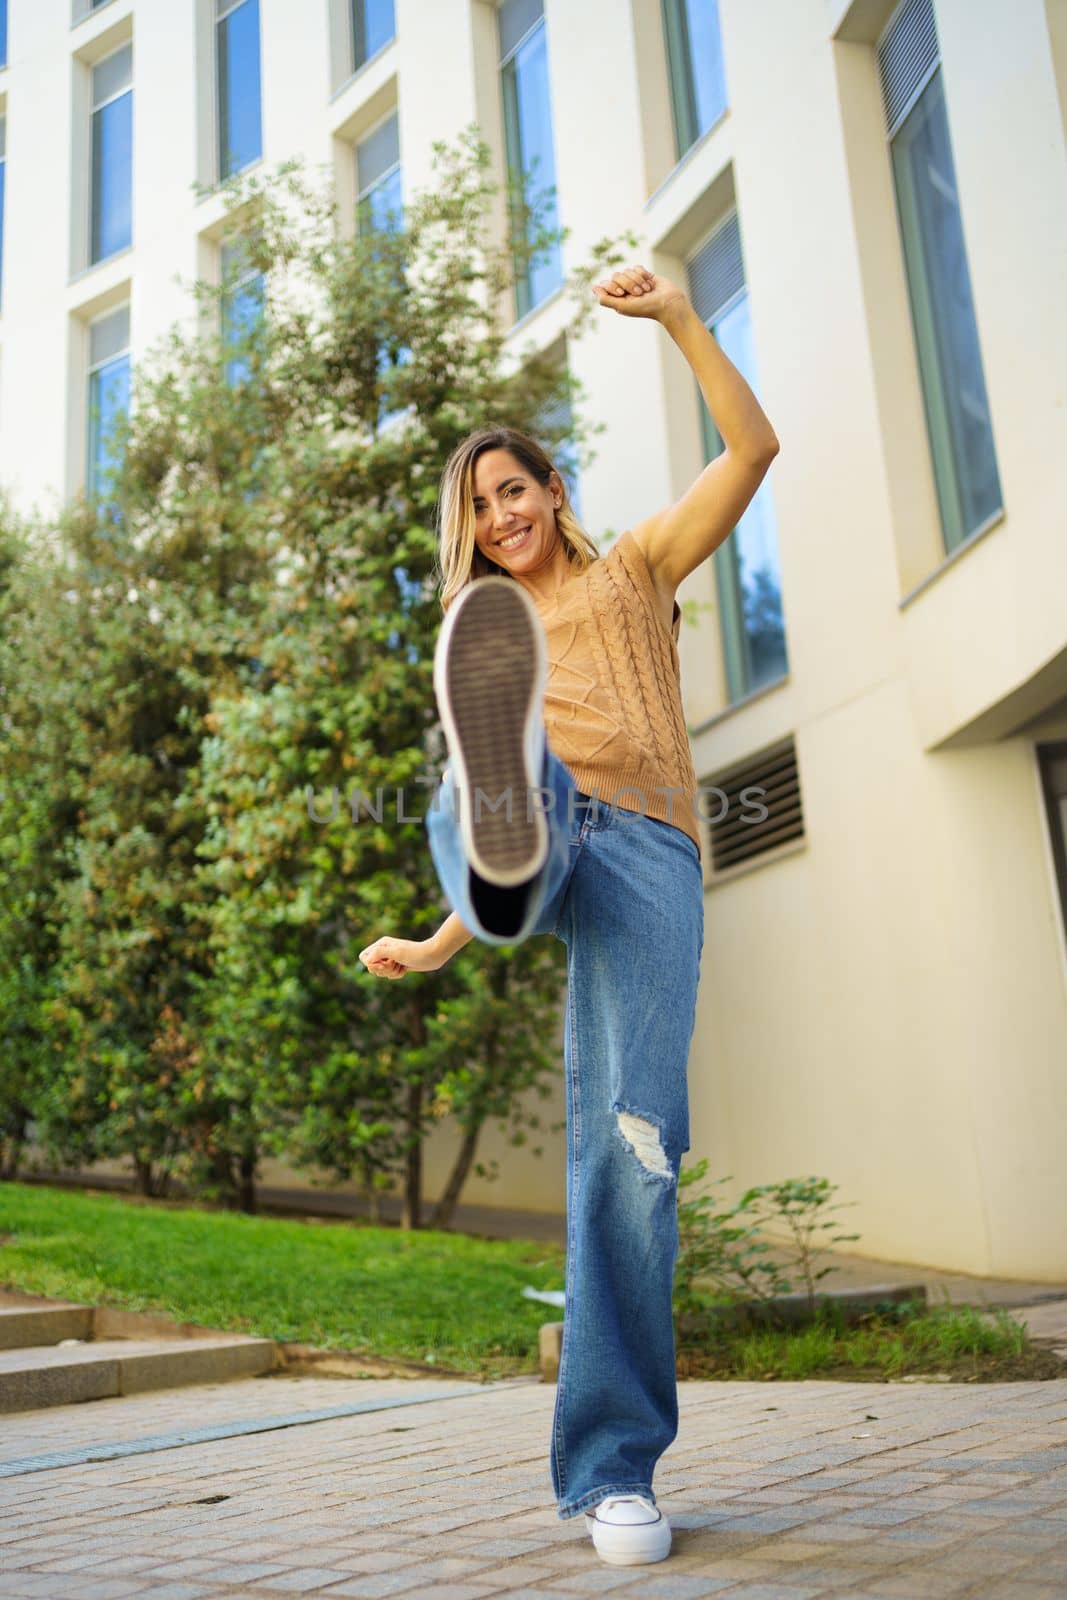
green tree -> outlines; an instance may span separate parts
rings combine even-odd
[[[73,786],[63,781],[67,750],[62,709],[71,641],[53,624],[62,609],[61,569],[36,551],[33,528],[0,498],[0,1178],[14,1178],[38,1107],[45,1098],[54,1075],[54,1049],[43,1023],[57,951],[55,904],[58,885],[65,874],[65,841],[76,821],[78,800]]]
[[[62,683],[39,652],[32,664],[50,736],[64,751],[48,816],[73,803],[46,956],[49,1083],[33,1107],[47,1145],[66,1160],[129,1154],[144,1193],[165,1193],[172,1177],[252,1210],[258,1162],[265,1153],[376,1193],[400,1180],[406,1227],[422,1224],[422,1139],[449,1112],[461,1127],[461,1152],[434,1219],[447,1224],[486,1121],[497,1117],[517,1144],[540,1122],[517,1104],[523,1090],[548,1093],[563,968],[561,947],[546,938],[501,951],[478,945],[399,992],[361,970],[355,952],[386,929],[425,936],[446,916],[421,820],[444,756],[432,690],[432,653],[442,615],[433,584],[435,488],[449,451],[472,428],[504,420],[539,435],[550,451],[599,430],[571,425],[567,439],[544,421],[580,391],[553,359],[528,349],[518,368],[503,357],[515,241],[494,241],[490,153],[472,127],[454,147],[435,145],[435,180],[387,233],[353,230],[296,164],[228,186],[250,268],[262,281],[263,316],[240,329],[239,345],[174,330],[134,375],[133,401],[106,507],[76,502],[61,519],[51,611],[35,610],[26,634],[55,641]],[[573,279],[568,339],[578,338],[596,306],[589,285],[638,241],[602,241]],[[199,284],[195,294],[214,316],[221,291]],[[541,249],[545,235],[531,228],[526,248]]]

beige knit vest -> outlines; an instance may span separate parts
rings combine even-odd
[[[664,623],[650,571],[639,543],[628,530],[591,567],[567,580],[550,600],[534,599],[546,633],[549,667],[544,704],[546,731],[551,749],[570,771],[579,792],[677,826],[692,839],[702,857],[702,841],[696,805],[697,786],[681,699],[678,641],[681,615],[676,601],[671,630]]]

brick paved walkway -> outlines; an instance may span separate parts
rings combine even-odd
[[[162,1438],[175,1429],[280,1418],[352,1403],[439,1394],[448,1384],[269,1377],[99,1401],[3,1418],[0,1489],[0,1596],[62,1600],[196,1600],[227,1596],[433,1596],[435,1600],[629,1593],[636,1600],[692,1600],[721,1593],[735,1600],[799,1600],[820,1595],[881,1596],[910,1600],[973,1595],[999,1600],[1062,1600],[1067,1593],[1067,1381],[1001,1384],[682,1383],[680,1435],[656,1472],[656,1491],[675,1528],[674,1552],[662,1565],[610,1569],[595,1555],[581,1519],[558,1521],[551,1492],[546,1452],[555,1388],[523,1381],[409,1405],[34,1472],[28,1459],[50,1451]]]

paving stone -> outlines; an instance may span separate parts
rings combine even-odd
[[[565,1595],[595,1595],[613,1593],[624,1587],[636,1593],[633,1587],[644,1574],[633,1569],[607,1567],[590,1551],[585,1552],[590,1563],[583,1571],[574,1571],[541,1582],[539,1586],[559,1597]]]
[[[851,1595],[857,1582],[857,1573],[855,1569],[845,1569],[829,1567],[806,1566],[800,1574],[783,1573],[780,1581],[784,1590],[791,1594],[792,1590],[789,1586],[798,1581],[809,1587],[815,1586],[822,1595]]]
[[[986,1532],[977,1532],[973,1538],[967,1541],[967,1548],[980,1555],[983,1550],[1001,1550],[1020,1553],[1020,1557],[1034,1557],[1044,1549],[1049,1549],[1050,1553],[1062,1545],[1061,1535],[1050,1536],[1046,1534],[1031,1533],[1029,1527],[1020,1528],[1016,1525],[1010,1528],[1005,1526]]]
[[[64,1600],[110,1600],[124,1600],[128,1596],[144,1594],[146,1590],[143,1584],[132,1579],[88,1580],[68,1579],[64,1580],[62,1594]],[[45,1595],[50,1600],[58,1600],[54,1577],[40,1575],[46,1587],[36,1588],[25,1587],[26,1581],[31,1575],[21,1573],[13,1585],[4,1584],[7,1594],[19,1597]]]
[[[843,1511],[840,1520],[845,1523],[869,1527],[898,1524],[916,1520],[922,1516],[922,1508],[915,1506],[882,1506],[873,1505],[863,1508]]]
[[[348,1600],[376,1600],[381,1597],[413,1592],[404,1570],[353,1577],[347,1574],[342,1581],[335,1581],[327,1591],[330,1596],[344,1596]]]
[[[499,1588],[474,1584],[434,1584],[428,1591],[425,1586],[411,1586],[403,1573],[380,1573],[370,1578],[348,1579],[325,1590],[327,1595],[343,1595],[348,1600],[374,1600],[381,1595],[434,1595],[435,1600],[479,1600],[492,1594],[499,1594]]]
[[[820,1545],[800,1540],[790,1539],[788,1533],[750,1547],[747,1553],[750,1558],[773,1561],[780,1564],[784,1571],[797,1562],[809,1563],[819,1560],[822,1555],[836,1554],[837,1547],[829,1542]]]
[[[821,1591],[816,1587],[786,1586],[779,1584],[754,1583],[745,1583],[727,1590],[730,1600],[815,1600]]]
[[[435,1593],[439,1593],[442,1582],[470,1579],[485,1583],[484,1570],[495,1563],[483,1557],[451,1555],[416,1562],[404,1569],[413,1586],[419,1581],[428,1587],[432,1585]]]
[[[508,1600],[559,1600],[561,1590],[537,1587],[533,1588],[523,1588],[508,1592]]]
[[[1063,1600],[1064,1590],[1061,1585],[1038,1582],[1025,1582],[1012,1578],[997,1581],[995,1592],[995,1600]],[[977,1594],[981,1591],[971,1591]]]
[[[197,1558],[187,1556],[155,1564],[146,1571],[146,1576],[155,1578],[160,1581],[195,1581],[209,1576],[217,1564],[216,1560],[208,1556]]]
[[[529,1539],[491,1538],[478,1541],[478,1548],[488,1556],[504,1559],[517,1558],[535,1554],[542,1546],[538,1541]]]
[[[157,1555],[151,1554],[116,1556],[101,1556],[97,1554],[84,1564],[84,1570],[94,1578],[116,1577],[126,1575],[135,1576],[143,1573],[154,1576],[162,1575],[169,1579],[177,1577],[175,1569],[180,1565],[183,1578],[203,1576],[212,1565],[210,1561],[186,1561],[171,1563],[161,1566]]]
[[[152,1600],[218,1600],[222,1591],[215,1588],[195,1584],[177,1583],[156,1584],[141,1592],[150,1596]],[[233,1591],[225,1590],[227,1595]]]
[[[35,1569],[60,1571],[67,1570],[83,1570],[86,1564],[85,1560],[71,1555],[65,1546],[63,1555],[54,1555],[49,1548],[36,1549],[31,1539],[20,1543],[18,1547],[6,1550],[0,1560],[0,1567],[7,1575],[26,1569]]]
[[[875,1600],[943,1600],[947,1596],[960,1595],[973,1586],[973,1580],[962,1576],[941,1578],[926,1572],[904,1574],[871,1580],[861,1592]],[[850,1600],[854,1600],[853,1591],[847,1591]]]
[[[957,1531],[947,1531],[934,1529],[922,1523],[909,1523],[885,1529],[881,1534],[880,1544],[908,1546],[937,1550],[949,1548],[959,1543],[959,1535]]]
[[[744,1581],[755,1582],[778,1577],[780,1572],[779,1564],[764,1559],[748,1558],[725,1552],[709,1549],[706,1559],[706,1571],[711,1576],[730,1580],[735,1583]],[[663,1575],[668,1575],[672,1558],[668,1558]]]
[[[964,1578],[969,1583],[1016,1572],[1026,1562],[1020,1553],[990,1549],[975,1553],[964,1546],[951,1552],[942,1553],[919,1566],[913,1563],[901,1570],[920,1572],[923,1581],[943,1582]]]
[[[272,1594],[296,1594],[309,1593],[350,1578],[351,1574],[339,1569],[307,1567],[285,1568],[273,1574],[256,1579],[257,1587]]]
[[[248,1585],[256,1583],[259,1579],[271,1576],[284,1571],[285,1567],[275,1564],[250,1562],[246,1563],[238,1562],[213,1566],[204,1575],[212,1585]],[[153,1594],[157,1593],[154,1587]]]
[[[409,1596],[424,1596],[432,1594],[435,1600],[485,1600],[493,1594],[499,1594],[499,1586],[472,1582],[456,1582],[434,1583],[429,1589],[421,1582],[400,1593]],[[335,1591],[329,1590],[330,1595]]]
[[[1067,1594],[1067,1553],[1051,1555],[1046,1553],[1037,1561],[1033,1563],[1033,1569],[1041,1575],[1042,1580],[1051,1579],[1059,1583],[1063,1592]]]
[[[717,1520],[715,1527],[750,1533],[773,1532],[792,1529],[816,1518],[811,1509],[806,1513],[799,1508],[787,1510],[737,1514],[733,1517],[725,1517]]]
[[[534,1384],[208,1442],[0,1479],[0,1555],[2,1600],[124,1600],[266,1600],[286,1594],[474,1600],[585,1593],[685,1600],[708,1594],[798,1600],[810,1595],[932,1600],[986,1590],[992,1600],[1039,1600],[1046,1591],[1067,1597],[1067,1381],[1038,1384],[931,1387],[918,1399],[913,1388],[819,1382],[775,1383],[771,1411],[765,1384],[683,1384],[679,1437],[657,1470],[657,1496],[676,1528],[673,1555],[650,1569],[613,1569],[598,1561],[581,1518],[557,1518],[545,1455],[555,1389]],[[50,1432],[43,1448],[59,1448],[66,1429],[83,1444],[158,1435],[168,1392],[132,1397],[133,1427],[118,1398],[44,1414]],[[182,1391],[181,1405],[199,1421],[264,1416],[299,1411],[303,1388],[290,1380],[282,1404],[268,1379],[215,1386],[225,1394]],[[0,1461],[41,1452],[33,1428],[41,1413],[7,1418]],[[333,1381],[326,1401],[319,1390],[308,1410],[334,1405],[352,1389]],[[877,1436],[857,1442],[850,1435],[866,1428]]]
[[[730,1579],[713,1577],[673,1578],[669,1576],[658,1578],[643,1577],[638,1588],[631,1590],[635,1594],[640,1593],[641,1600],[684,1600],[701,1600],[701,1597],[721,1594],[725,1592],[736,1593],[737,1589]]]
[[[651,1595],[678,1595],[678,1600],[721,1592],[729,1586],[729,1580],[695,1580],[683,1573],[670,1580],[673,1587],[657,1587],[666,1581],[652,1575],[669,1567],[670,1562],[657,1564],[644,1568],[609,1568],[592,1556],[597,1565],[584,1573],[571,1575],[554,1583],[541,1586],[542,1591],[558,1600],[565,1596],[600,1595],[628,1595],[633,1600],[642,1600]]]
[[[478,1572],[478,1581],[483,1584],[494,1585],[503,1590],[508,1590],[551,1582],[559,1576],[558,1567],[524,1560],[517,1560],[504,1565],[488,1567]]]

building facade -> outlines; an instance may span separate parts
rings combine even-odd
[[[690,1060],[692,1155],[743,1187],[799,1175],[831,1178],[862,1255],[981,1274],[1055,1281],[1067,1275],[1067,456],[1063,443],[1067,370],[1067,0],[618,0],[186,0],[0,0],[0,480],[17,505],[47,510],[106,471],[108,418],[128,400],[130,363],[194,310],[187,283],[224,274],[225,176],[299,155],[332,171],[342,206],[383,213],[430,181],[432,146],[476,120],[498,163],[536,174],[571,236],[516,283],[509,347],[556,348],[584,385],[587,411],[608,425],[574,487],[592,535],[621,530],[677,499],[722,445],[691,373],[663,329],[610,317],[565,349],[564,280],[599,238],[631,226],[644,242],[636,258],[677,281],[757,393],[781,441],[781,454],[729,540],[683,585],[682,687],[707,817],[706,936],[697,1028]],[[500,1181],[469,1180],[466,1201],[555,1212],[564,1206],[563,1134],[538,1159],[487,1134]],[[429,1192],[444,1183],[455,1142],[443,1128],[428,1148]],[[223,310],[236,328],[256,310],[257,284],[236,281]]]

